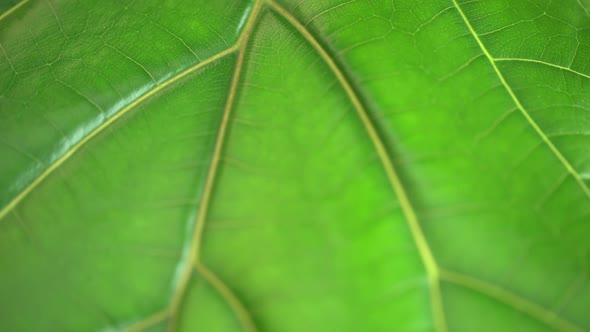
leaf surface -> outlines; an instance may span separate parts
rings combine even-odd
[[[438,331],[590,331],[590,283],[588,279],[590,220],[590,14],[587,0],[386,1],[370,0],[235,1],[231,0],[118,1],[28,0],[0,3],[0,151],[0,327],[7,331]]]

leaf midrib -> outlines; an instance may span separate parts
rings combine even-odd
[[[403,183],[395,170],[392,159],[386,149],[383,141],[359,99],[352,85],[332,58],[315,39],[305,26],[273,0],[267,0],[267,3],[292,24],[315,49],[329,66],[354,105],[375,147],[402,208],[426,269],[429,279],[435,329],[440,332],[447,330],[439,282],[443,280],[474,290],[484,295],[495,299],[542,322],[548,326],[560,331],[581,332],[581,328],[570,322],[560,317],[555,313],[529,300],[500,287],[476,277],[441,268],[434,258],[422,230]],[[548,140],[546,136],[522,106],[501,75],[501,73],[497,70],[502,82],[514,98],[516,103],[527,116],[527,120]],[[579,175],[551,142],[549,141],[558,158],[575,174]],[[465,21],[466,18],[455,0],[451,0]],[[474,31],[467,20],[466,22],[473,35]],[[484,54],[490,55],[484,47]],[[582,180],[581,185],[588,190]],[[492,59],[491,63],[497,68]],[[479,45],[483,47],[480,41]],[[568,68],[559,68],[572,70]]]
[[[428,279],[428,283],[430,290],[431,308],[433,312],[434,328],[439,332],[447,332],[446,324],[442,302],[439,277],[439,269],[431,250],[422,230],[416,213],[408,196],[407,192],[390,156],[383,139],[378,132],[365,107],[360,100],[358,92],[332,57],[300,21],[273,0],[266,1],[277,13],[288,21],[316,51],[329,67],[353,105],[378,155],[391,186],[397,198],[425,268]]]

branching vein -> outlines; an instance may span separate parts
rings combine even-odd
[[[327,52],[306,28],[294,17],[289,12],[273,1],[269,1],[270,6],[296,28],[299,32],[314,48],[330,68],[343,88],[352,103],[366,130],[373,144],[380,159],[393,189],[399,201],[418,249],[426,270],[431,294],[432,307],[435,327],[440,332],[446,331],[446,326],[438,275],[438,266],[434,258],[428,243],[419,224],[417,216],[399,176],[396,171],[391,158],[382,139],[355,91],[342,71],[332,58]]]
[[[160,311],[155,313],[136,323],[126,329],[126,332],[140,332],[157,324],[164,320],[168,317],[168,313],[165,309],[164,311]]]
[[[567,170],[574,178],[587,197],[590,198],[590,190],[579,173],[575,170],[571,164],[563,155],[535,121],[524,107],[506,80],[496,64],[496,61],[492,56],[487,49],[456,0],[452,0],[454,5],[462,18],[465,24],[476,41],[482,51],[488,59],[496,74],[517,107],[529,123],[539,135],[544,143],[546,144]]]
[[[183,301],[192,273],[197,272],[214,287],[232,309],[247,332],[255,332],[257,329],[248,311],[227,285],[202,263],[200,258],[201,244],[209,207],[227,133],[230,116],[235,100],[249,39],[262,6],[263,0],[257,0],[244,29],[235,45],[187,69],[148,91],[112,116],[74,145],[47,168],[4,207],[0,211],[0,219],[7,215],[36,187],[89,141],[127,113],[143,102],[187,75],[199,70],[223,57],[232,53],[239,52],[235,68],[212,155],[198,212],[189,246],[188,255],[170,303],[165,309],[152,315],[132,326],[129,331],[139,331],[169,318],[169,331],[175,330],[178,313]],[[508,291],[479,279],[454,272],[441,270],[436,261],[419,223],[418,218],[386,147],[366,109],[348,79],[331,56],[301,22],[278,4],[271,0],[266,0],[269,6],[292,25],[310,44],[330,68],[352,103],[372,142],[380,159],[393,190],[399,201],[426,270],[431,294],[431,302],[435,327],[438,332],[446,332],[446,324],[440,287],[441,280],[475,290],[505,303],[558,330],[566,332],[582,332],[580,328],[560,317],[553,312]],[[572,72],[586,78],[590,76],[565,67],[536,60],[510,58],[494,59],[485,47],[456,0],[452,0],[455,7],[517,107],[538,134],[578,183],[586,195],[590,198],[590,190],[577,172],[551,141],[522,105],[496,64],[499,61],[523,61],[539,63]],[[8,16],[30,0],[23,0],[0,16],[0,21]]]
[[[489,283],[474,277],[469,276],[456,272],[441,270],[440,273],[441,280],[479,292],[510,306],[542,322],[548,326],[558,331],[567,332],[583,332],[583,329],[560,317],[555,313],[539,305],[498,286]]]
[[[228,127],[230,117],[237,91],[249,38],[255,23],[257,15],[261,7],[261,1],[256,1],[255,6],[237,43],[239,52],[225,108],[223,114],[209,168],[195,223],[192,237],[189,246],[187,259],[182,271],[170,305],[170,313],[171,317],[169,327],[169,331],[174,331],[179,309],[182,303],[193,269],[201,266],[200,257],[201,243],[213,189],[219,165]]]
[[[245,332],[256,332],[258,331],[248,311],[238,298],[231,290],[221,279],[205,266],[201,264],[196,264],[195,268],[200,275],[212,286],[216,289],[216,290],[228,304],[233,311],[236,317],[244,329]]]
[[[210,64],[227,55],[234,52],[237,48],[233,46],[201,62],[172,77],[161,84],[148,91],[109,118],[83,138],[75,144],[65,153],[57,159],[30,183],[4,207],[0,211],[0,220],[12,210],[31,192],[51,174],[63,164],[88,142],[130,111],[148,99],[176,82],[186,76],[205,67]]]

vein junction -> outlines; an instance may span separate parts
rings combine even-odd
[[[257,329],[248,311],[225,283],[202,263],[200,255],[202,237],[215,181],[226,136],[227,129],[242,70],[249,39],[262,5],[262,1],[256,1],[253,9],[241,35],[233,48],[238,52],[238,56],[225,108],[223,114],[205,184],[196,219],[193,225],[193,234],[188,247],[188,256],[185,260],[181,273],[169,306],[164,311],[166,315],[160,315],[161,319],[169,318],[168,331],[175,331],[180,309],[194,270],[198,273],[214,287],[231,308],[244,329],[249,332],[255,332]],[[143,329],[144,321],[139,321],[140,329],[131,328],[132,332]],[[147,320],[153,318],[148,316]]]
[[[487,49],[476,31],[456,0],[452,0],[453,4],[460,15],[471,34],[474,38],[491,65],[505,89],[508,93],[515,104],[527,121],[566,169],[571,174],[587,197],[590,198],[590,189],[581,176],[574,168],[569,161],[563,155],[535,121],[524,107],[506,80],[504,76],[497,66],[496,62],[501,61],[521,61],[534,62],[548,65],[573,72],[585,77],[588,76],[572,70],[572,69],[556,65],[552,65],[542,61],[519,59],[512,59],[508,58],[504,59],[494,59]]]
[[[432,312],[435,329],[439,332],[446,332],[447,328],[440,287],[441,280],[468,288],[495,299],[529,315],[559,331],[578,332],[582,329],[559,317],[555,313],[499,287],[470,276],[442,269],[435,260],[429,245],[423,233],[416,213],[384,143],[357,93],[343,71],[305,26],[286,10],[274,1],[257,0],[236,44],[188,69],[157,86],[140,97],[117,113],[79,142],[49,167],[14,199],[0,211],[0,219],[6,215],[40,183],[81,148],[85,144],[117,120],[143,102],[182,78],[203,68],[223,57],[237,52],[238,57],[205,184],[205,188],[199,206],[198,214],[193,226],[194,231],[188,246],[188,253],[171,301],[168,307],[128,327],[127,331],[141,331],[163,321],[168,319],[168,331],[176,330],[178,317],[186,291],[193,273],[197,273],[212,286],[227,303],[246,331],[253,332],[258,330],[249,312],[227,285],[212,271],[203,264],[200,255],[200,247],[212,193],[226,136],[227,128],[239,83],[249,40],[261,9],[266,5],[292,25],[313,47],[322,59],[330,68],[352,103],[374,146],[392,187],[399,201],[425,267],[430,288]],[[487,50],[457,2],[453,0],[454,5],[516,105],[543,140],[575,179],[590,199],[590,190],[573,167],[558,150],[524,108],[506,81],[495,63],[499,61],[538,61],[523,59],[494,59]],[[24,0],[4,14],[0,16],[1,20],[30,0]]]

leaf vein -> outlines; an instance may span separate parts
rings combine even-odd
[[[1,21],[16,11],[21,7],[30,1],[28,0],[24,0],[20,2],[19,2],[2,14],[0,16],[0,21]]]
[[[176,75],[159,85],[149,90],[102,123],[102,124],[94,129],[82,139],[75,144],[66,152],[52,163],[5,206],[0,211],[0,220],[8,214],[13,209],[31,192],[45,179],[63,164],[89,141],[107,128],[117,120],[151,97],[174,83],[180,79],[198,70],[203,68],[221,58],[233,52],[237,49],[235,46],[229,48],[214,55]]]
[[[397,197],[422,260],[428,277],[435,328],[440,332],[446,332],[446,325],[440,290],[438,271],[439,269],[420,225],[415,211],[408,196],[407,192],[394,166],[392,159],[387,150],[384,143],[368,113],[349,80],[344,73],[324,48],[299,20],[293,16],[289,12],[274,1],[268,0],[269,4],[276,12],[290,23],[311,45],[329,67],[346,93],[353,105],[366,130],[369,137],[373,144],[382,164],[393,190]]]
[[[185,265],[178,280],[170,305],[170,323],[168,327],[168,331],[174,331],[176,326],[176,321],[178,317],[178,311],[181,305],[192,274],[193,268],[197,269],[202,265],[200,255],[202,239],[211,199],[213,189],[218,171],[231,113],[240,79],[241,73],[250,35],[262,5],[262,1],[258,0],[254,3],[254,8],[243,31],[236,44],[236,48],[239,52],[230,88],[221,121],[213,152],[200,202],[197,216],[193,225],[194,229],[190,242],[188,244],[188,254]]]
[[[539,60],[522,58],[494,58],[494,62],[508,61],[515,62],[525,62],[536,63],[552,67],[571,72],[571,73],[590,79],[590,75],[577,71],[569,67],[559,65]]]
[[[255,332],[259,330],[254,323],[251,315],[247,309],[227,284],[212,271],[199,262],[195,267],[198,272],[222,297],[226,301],[233,311],[236,317],[246,332]]]
[[[590,199],[590,189],[586,184],[579,173],[575,170],[571,164],[558,149],[524,107],[513,90],[507,82],[504,76],[496,64],[496,60],[492,56],[487,49],[456,0],[452,0],[454,5],[471,34],[474,38],[482,51],[488,59],[497,76],[515,104],[528,122],[541,138],[544,143],[548,146],[553,153],[563,165],[566,169],[574,178],[587,197]]]
[[[560,317],[554,312],[514,293],[501,287],[494,285],[475,277],[452,271],[441,270],[440,275],[441,279],[450,283],[473,290],[497,300],[510,306],[542,322],[553,329],[564,332],[584,332],[581,328],[566,320]]]

